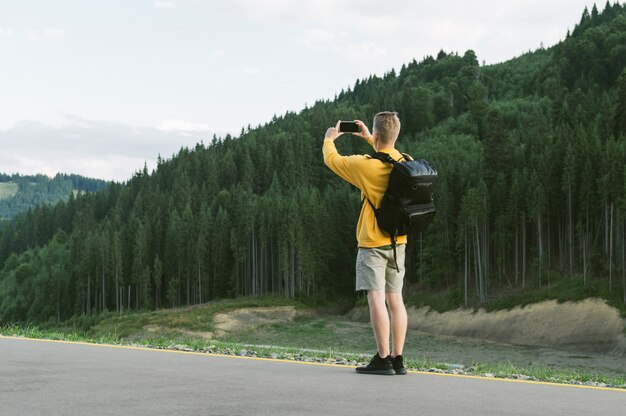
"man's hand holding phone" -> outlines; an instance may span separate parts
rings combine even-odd
[[[334,140],[338,137],[344,133],[350,133],[355,136],[357,136],[369,143],[372,136],[371,135],[368,128],[362,121],[358,120],[352,121],[338,121],[335,127],[328,128],[326,133],[325,138]]]
[[[334,141],[336,138],[343,134],[340,130],[339,131],[341,121],[338,121],[335,127],[331,127],[327,129],[325,136],[325,139],[330,139]]]
[[[352,133],[352,134],[361,138],[367,142],[369,143],[372,136],[369,131],[368,127],[360,120],[355,120],[356,125],[359,127],[359,131],[356,133]]]

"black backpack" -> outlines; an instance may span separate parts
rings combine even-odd
[[[367,197],[364,197],[363,204],[366,199],[374,211],[379,228],[390,236],[396,262],[396,269],[398,270],[396,251],[396,236],[425,231],[428,226],[432,221],[435,213],[435,206],[433,201],[432,192],[438,177],[437,171],[432,164],[425,160],[415,160],[407,154],[402,153],[404,161],[396,161],[385,152],[378,152],[370,156],[393,166],[389,179],[389,183],[380,207],[376,208]]]

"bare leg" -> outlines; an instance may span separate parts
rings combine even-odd
[[[402,292],[398,293],[386,293],[386,298],[390,308],[393,340],[393,347],[391,355],[394,356],[402,355],[407,329],[408,322],[406,309],[403,300]]]
[[[370,317],[374,334],[376,340],[378,352],[380,357],[384,358],[389,355],[389,332],[390,328],[389,318],[385,302],[385,291],[368,291],[368,300],[370,312]]]

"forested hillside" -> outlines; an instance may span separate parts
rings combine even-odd
[[[95,192],[107,186],[107,182],[100,180],[88,178],[79,175],[57,174],[53,178],[43,175],[24,175],[14,174],[10,175],[0,173],[0,224],[5,221],[38,205],[45,204],[53,204],[62,200],[67,201],[71,192]]]
[[[0,231],[0,321],[64,319],[76,314],[170,307],[235,296],[273,294],[314,299],[354,299],[355,223],[360,209],[359,192],[335,176],[322,162],[321,149],[324,131],[339,119],[364,119],[369,125],[375,113],[382,110],[397,110],[403,123],[398,149],[433,162],[441,175],[436,192],[437,216],[427,233],[412,236],[407,259],[407,282],[411,288],[459,293],[458,304],[483,304],[503,288],[521,291],[548,286],[557,275],[587,283],[599,280],[608,283],[611,292],[626,302],[626,70],[626,6],[607,3],[602,13],[586,10],[572,32],[558,45],[528,53],[499,65],[481,66],[473,50],[460,55],[441,52],[380,76],[361,80],[331,101],[321,101],[297,114],[288,113],[258,127],[244,129],[239,137],[214,138],[159,162],[155,172],[140,171],[125,184],[114,184],[94,194],[81,195],[52,207],[44,206],[18,217]],[[337,141],[340,153],[371,152],[359,139],[344,135]]]

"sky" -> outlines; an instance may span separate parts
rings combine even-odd
[[[57,0],[0,0],[0,173],[38,174],[74,173],[107,180],[126,181],[146,164],[153,170],[158,156],[168,159],[183,146],[192,147],[201,140],[208,144],[213,136],[238,135],[243,127],[261,125],[288,111],[298,112],[318,100],[333,99],[336,93],[371,75],[382,75],[405,64],[443,51],[463,53],[472,48],[480,61],[488,65],[508,60],[531,50],[558,44],[580,19],[585,6],[591,10],[594,2],[586,0],[386,0]],[[336,120],[331,120],[320,128],[320,137]],[[606,1],[597,4],[601,12]]]

